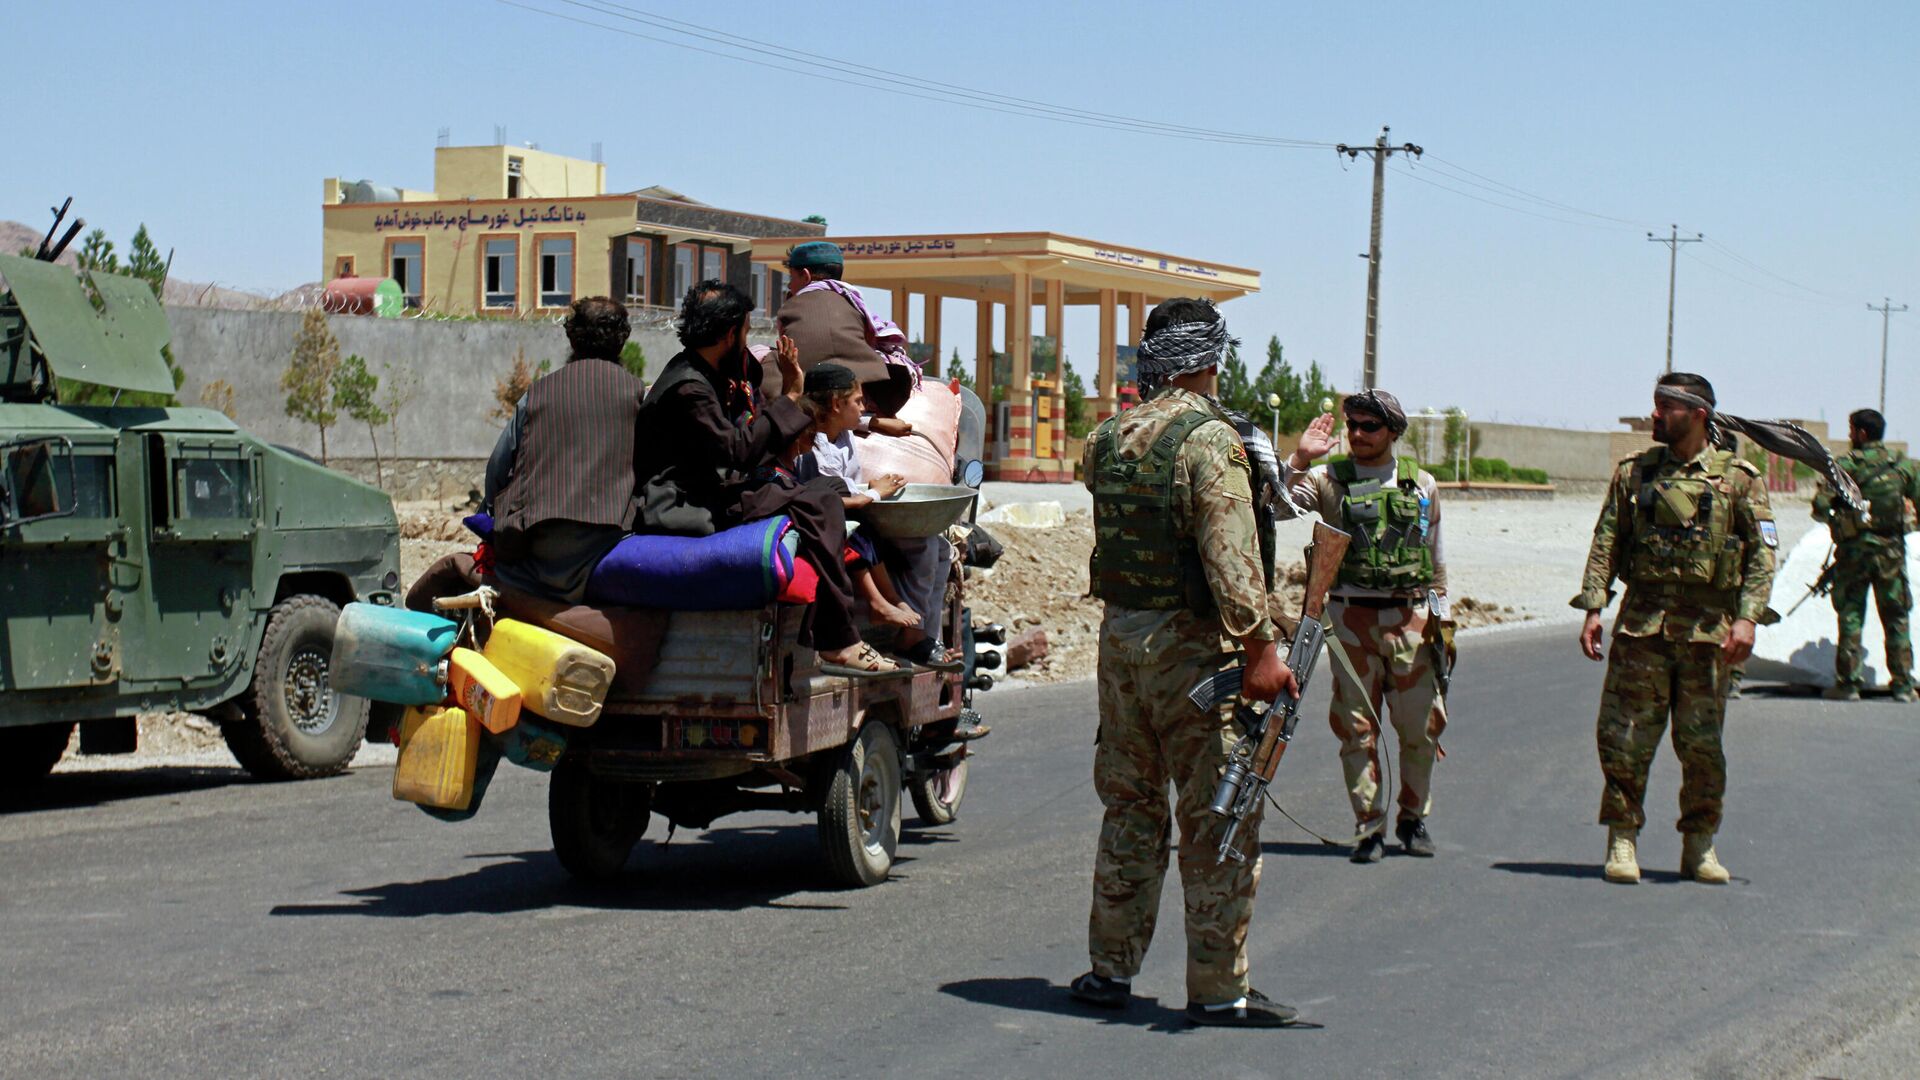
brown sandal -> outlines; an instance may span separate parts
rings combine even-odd
[[[820,668],[822,673],[841,677],[874,679],[912,675],[911,668],[903,668],[874,649],[868,644],[862,641],[850,663],[822,662]]]

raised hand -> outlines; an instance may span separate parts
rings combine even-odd
[[[1331,413],[1324,413],[1311,422],[1299,438],[1296,449],[1289,463],[1296,470],[1305,470],[1312,461],[1330,453],[1335,448],[1335,439],[1333,435],[1334,419]]]
[[[775,352],[777,368],[783,379],[783,395],[796,400],[802,393],[804,380],[799,361],[799,350],[791,338],[783,334],[777,340]]]

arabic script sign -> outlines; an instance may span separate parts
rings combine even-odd
[[[490,229],[523,228],[534,225],[580,223],[589,220],[586,211],[558,204],[550,204],[544,207],[523,206],[510,210],[502,209],[491,214],[470,209],[453,212],[435,210],[430,213],[397,209],[374,217],[375,232],[395,230],[412,232],[435,228],[466,230],[471,227]]]
[[[955,250],[955,240],[947,238],[900,240],[844,243],[840,245],[844,254],[848,256],[869,256],[915,254]]]
[[[1145,268],[1155,268],[1161,271],[1219,279],[1223,275],[1210,268],[1157,257],[1151,259],[1136,253],[1095,248],[1092,253],[1095,258],[1120,264]]]

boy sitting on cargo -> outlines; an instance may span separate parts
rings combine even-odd
[[[816,432],[807,453],[799,459],[796,471],[802,481],[824,478],[843,488],[843,507],[851,517],[878,499],[892,498],[906,486],[902,476],[887,473],[867,483],[854,446],[855,433],[867,430],[865,393],[850,369],[838,364],[817,365],[805,375],[803,407],[816,418]],[[952,560],[952,547],[942,536],[876,540],[875,577],[885,578],[890,565],[898,599],[917,615],[898,638],[898,654],[915,663],[946,670],[958,670],[962,662],[939,641]]]
[[[797,349],[783,337],[775,354],[784,392],[773,396],[761,395],[761,365],[751,361],[746,340],[753,301],[737,288],[718,280],[705,280],[688,291],[677,324],[684,350],[668,363],[644,402],[636,449],[636,531],[701,536],[744,522],[786,514],[800,538],[800,553],[818,570],[819,582],[809,633],[827,672],[852,677],[896,674],[902,669],[861,640],[856,624],[854,587],[841,556],[845,541],[845,516],[837,492],[824,483],[800,483],[791,488],[756,481],[756,474],[814,423],[798,403],[802,388]]]

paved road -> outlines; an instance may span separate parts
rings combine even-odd
[[[0,1061],[7,1076],[1031,1076],[1914,1076],[1920,999],[1920,712],[1884,704],[1845,707],[1797,698],[1746,700],[1733,706],[1729,825],[1721,849],[1737,883],[1717,890],[1676,880],[1677,837],[1649,829],[1650,882],[1633,889],[1602,882],[1591,727],[1600,669],[1576,657],[1565,629],[1480,636],[1466,644],[1433,825],[1442,855],[1359,868],[1273,818],[1252,948],[1256,983],[1325,1026],[1279,1032],[1184,1031],[1181,940],[1171,919],[1136,986],[1145,998],[1118,1019],[1078,1012],[1059,988],[1080,970],[1097,805],[1088,783],[1093,688],[1083,683],[987,697],[999,732],[985,744],[960,823],[911,837],[895,879],[866,892],[827,889],[806,819],[756,814],[643,851],[625,888],[597,893],[570,884],[548,852],[541,778],[505,770],[477,821],[445,826],[387,798],[384,768],[308,785],[252,785],[230,770],[156,770],[57,776],[40,807],[0,815]],[[1280,791],[1290,810],[1326,831],[1345,827],[1332,741],[1319,721],[1305,725]],[[1650,802],[1670,822],[1678,771],[1663,749]]]

